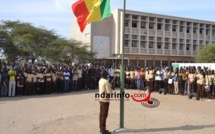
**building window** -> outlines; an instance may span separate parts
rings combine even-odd
[[[196,51],[197,49],[197,45],[194,45],[193,47],[193,51]]]
[[[165,31],[169,31],[169,25],[165,25]]]
[[[138,18],[138,16],[134,15],[132,15],[132,19],[133,19],[137,20]]]
[[[173,26],[172,31],[175,32],[176,32],[176,26]]]
[[[186,50],[189,51],[190,49],[190,47],[187,43]]]
[[[215,30],[213,30],[212,33],[212,35],[215,35]]]
[[[145,22],[141,22],[141,28],[145,28],[144,29],[146,28],[146,23]]]
[[[150,42],[149,44],[149,48],[154,48],[154,43]]]
[[[129,34],[125,34],[125,39],[129,39]]]
[[[132,41],[132,47],[137,47],[137,41]]]
[[[196,33],[197,29],[195,27],[193,30],[194,35]]]
[[[191,42],[188,38],[186,41],[189,45]]]
[[[184,50],[184,44],[180,44],[179,49],[180,50]]]
[[[184,27],[180,27],[180,32],[183,32],[184,30],[183,31]]]
[[[137,22],[133,21],[132,22],[132,26],[133,28],[137,28]]]
[[[129,27],[129,21],[127,19],[125,22],[125,27]]]
[[[199,33],[202,34],[203,34],[203,29],[201,27]]]
[[[176,43],[178,41],[176,40],[178,39],[174,38],[173,37],[172,42]]]
[[[211,43],[210,42],[210,41],[206,41],[206,45]]]
[[[154,21],[155,19],[150,17],[149,20],[150,21]]]
[[[165,23],[169,23],[170,21],[169,20],[165,20]]]
[[[133,39],[137,40],[138,38],[138,36],[136,35],[132,35],[132,39]]]
[[[210,30],[208,28],[206,31],[206,35],[210,35]]]
[[[125,40],[124,47],[129,47],[129,41],[127,40]]]
[[[146,36],[141,36],[141,40],[146,40]]]
[[[161,42],[162,41],[162,37],[157,37],[157,41]]]
[[[141,15],[141,20],[146,20],[147,18],[148,17],[142,16]]]
[[[149,24],[149,29],[154,29],[154,24],[152,23]]]
[[[172,49],[176,49],[177,44],[176,46],[176,44],[172,44]]]
[[[154,37],[150,36],[149,39],[150,41],[154,41]]]
[[[125,14],[125,18],[128,19],[130,18],[130,15],[129,14]]]
[[[157,30],[162,30],[162,24],[157,24]]]
[[[161,49],[162,47],[162,46],[159,42],[157,45],[157,49]]]
[[[141,44],[140,44],[142,48],[146,48],[146,42],[142,41]]]
[[[157,22],[162,22],[162,20],[163,19],[159,18],[158,17]]]
[[[185,32],[190,33],[190,28],[187,28],[187,31]]]
[[[165,44],[165,49],[169,49],[169,44]]]

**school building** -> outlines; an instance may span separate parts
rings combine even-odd
[[[124,47],[125,65],[138,66],[138,65],[145,66],[151,65],[156,66],[168,66],[175,62],[182,63],[194,63],[194,58],[197,54],[199,49],[204,45],[211,43],[215,43],[215,22],[201,20],[156,14],[136,11],[127,10],[125,17],[125,34]],[[81,33],[75,17],[72,21],[72,32],[71,37],[74,39],[79,40],[83,42],[88,45],[90,50],[97,53],[96,56],[96,62],[101,63],[114,63],[119,65],[121,60],[122,32],[123,14],[121,9],[113,10],[111,17],[107,18],[102,21],[88,24],[84,32]]]

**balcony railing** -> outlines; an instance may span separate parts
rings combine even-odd
[[[130,49],[128,48],[124,48],[124,52],[126,53],[130,53]]]
[[[157,50],[157,54],[163,54],[163,51],[161,50]]]
[[[141,53],[145,53],[146,54],[147,53],[147,49],[141,49]]]
[[[149,54],[155,54],[155,49],[149,49]]]
[[[137,28],[132,28],[132,33],[134,34],[138,34],[138,32],[139,32]]]
[[[165,50],[165,53],[164,54],[169,56],[170,54],[170,50]]]

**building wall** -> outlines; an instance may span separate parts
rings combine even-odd
[[[163,15],[142,12],[132,11],[127,10],[125,18],[125,38],[124,49],[126,61],[129,65],[147,65],[151,64],[156,65],[160,64],[161,65],[171,65],[172,62],[193,62],[196,55],[197,55],[198,51],[203,45],[211,43],[215,43],[215,22],[185,18]],[[103,20],[103,21],[93,23],[88,25],[89,27],[88,31],[90,36],[86,39],[91,43],[91,50],[93,50],[95,38],[103,37],[107,37],[109,40],[109,47],[107,51],[109,52],[109,56],[102,57],[98,57],[98,59],[119,59],[120,53],[120,45],[122,41],[122,12],[121,8],[116,10],[112,11],[112,16]],[[75,39],[85,40],[84,35],[80,35],[80,32],[74,32]],[[117,63],[121,61],[119,60]]]
[[[112,57],[112,53],[114,53],[115,42],[114,37],[115,31],[114,33],[115,23],[113,21],[113,16],[111,16],[99,22],[95,22],[91,24],[91,29],[92,27],[91,34],[91,49],[93,50],[97,49],[98,51],[96,52],[101,54],[97,57],[99,58],[107,58]],[[100,42],[101,42],[101,44],[97,44]],[[101,48],[96,48],[96,47],[100,47]],[[102,56],[102,52],[104,53]],[[108,52],[108,56],[107,54]]]
[[[91,25],[87,25],[83,33],[80,32],[80,30],[79,26],[77,22],[77,20],[75,17],[73,20],[72,18],[71,25],[71,39],[74,39],[80,41],[89,46],[89,50],[92,50],[90,49],[91,47],[91,31],[90,33],[91,29]]]
[[[183,18],[161,15],[148,13],[132,11],[126,11],[125,30],[125,54],[135,54],[150,55],[157,56],[161,55],[176,56],[185,56],[194,57],[197,53],[200,47],[203,45],[211,43],[215,43],[215,23],[213,22],[197,20]]]

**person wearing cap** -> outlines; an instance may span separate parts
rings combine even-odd
[[[100,95],[105,94],[105,96],[103,99],[101,96],[99,100],[100,106],[99,123],[100,130],[101,134],[112,134],[107,130],[106,129],[106,120],[108,116],[109,106],[110,99],[106,98],[106,97],[107,94],[111,94],[112,93],[112,89],[111,89],[109,81],[107,79],[109,74],[106,70],[102,71],[101,75],[101,79],[99,81],[99,93]]]

